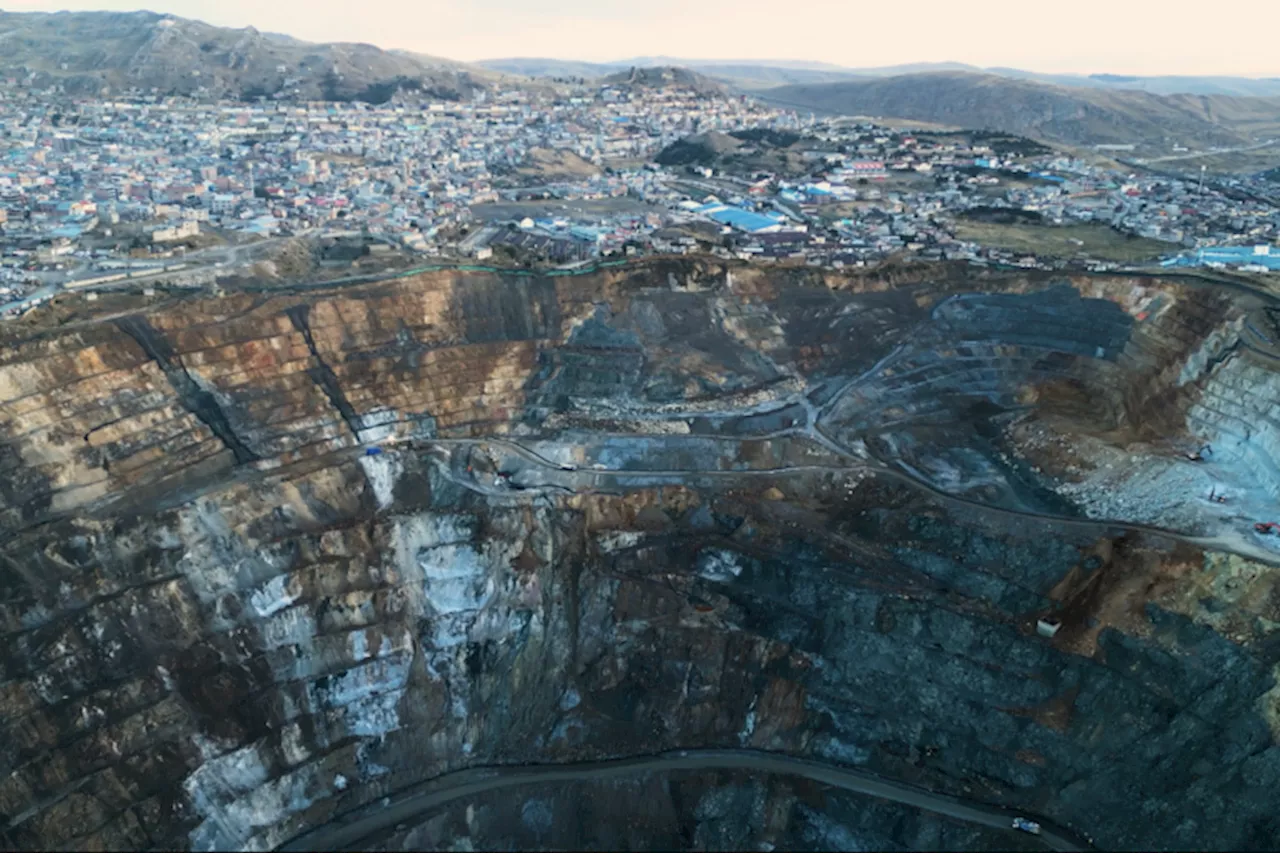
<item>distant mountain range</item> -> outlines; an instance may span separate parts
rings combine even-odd
[[[42,92],[54,86],[79,95],[182,94],[223,98],[387,101],[393,98],[465,99],[480,91],[514,87],[547,90],[559,87],[551,78],[587,78],[632,87],[681,87],[701,92],[746,91],[779,104],[834,113],[888,117],[978,129],[987,128],[1067,144],[1130,143],[1167,153],[1174,145],[1235,150],[1280,136],[1280,78],[1188,77],[1133,77],[1117,75],[1047,75],[1013,69],[978,69],[958,63],[934,63],[858,69],[807,61],[693,60],[646,56],[604,64],[542,59],[511,59],[472,64],[356,43],[311,44],[285,35],[212,26],[203,22],[149,12],[0,13],[0,81]]]
[[[1134,89],[1062,86],[986,73],[944,71],[869,78],[833,83],[783,86],[768,90],[761,96],[778,104],[838,114],[888,117],[977,129],[993,129],[1054,142],[1079,145],[1132,144],[1169,151],[1175,144],[1201,148],[1243,148],[1261,139],[1280,139],[1280,97],[1239,97],[1223,95],[1161,95]]]
[[[0,13],[0,77],[40,91],[56,84],[75,94],[121,94],[132,90],[165,94],[205,94],[216,97],[280,96],[303,99],[386,101],[397,92],[417,92],[439,99],[455,99],[503,83],[504,74],[452,61],[403,52],[386,51],[367,44],[311,44],[284,35],[217,27],[198,21],[148,12]]]
[[[894,68],[856,70],[828,63],[782,60],[703,60],[653,56],[599,63],[545,58],[520,58],[485,60],[474,64],[495,71],[535,78],[582,79],[602,78],[634,67],[639,68],[656,66],[689,68],[716,80],[744,90],[761,89],[788,84],[834,82],[870,75],[901,73],[967,67],[956,63],[932,63],[898,66]]]
[[[1201,77],[1043,74],[1008,68],[983,69],[951,62],[853,69],[819,63],[761,61],[734,63],[653,57],[639,57],[614,63],[570,63],[540,59],[497,60],[480,63],[483,67],[534,77],[615,79],[652,61],[691,69],[700,75],[783,106],[837,114],[903,119],[966,128],[996,130],[1068,145],[1134,144],[1144,153],[1169,153],[1175,147],[1239,149],[1266,139],[1280,139],[1280,78]]]
[[[628,68],[657,65],[686,67],[739,88],[749,90],[791,85],[838,82],[870,77],[885,77],[926,72],[957,71],[992,74],[1003,77],[1073,87],[1096,89],[1134,89],[1162,95],[1187,94],[1244,96],[1280,96],[1280,77],[1256,78],[1221,76],[1141,76],[1106,74],[1050,74],[1003,67],[983,68],[956,62],[916,63],[881,67],[853,68],[827,63],[781,60],[704,60],[663,57],[637,57],[613,62],[595,63],[552,59],[526,58],[485,60],[475,64],[489,69],[533,77],[602,77]]]

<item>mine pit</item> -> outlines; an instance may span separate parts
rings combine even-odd
[[[1263,295],[1158,277],[981,271],[822,272],[685,256],[575,273],[454,270],[289,291],[82,302],[0,327],[0,531],[3,535],[2,840],[10,848],[314,849],[491,846],[609,847],[629,831],[669,846],[823,848],[856,826],[891,845],[958,831],[973,849],[1006,849],[1011,829],[940,813],[945,796],[982,815],[1003,808],[1105,849],[1251,848],[1274,822],[1280,609],[1280,512],[1280,361],[1247,330],[1266,307]],[[450,778],[507,778],[513,765],[561,768],[524,786],[432,800]],[[924,791],[919,800],[840,787],[854,778]],[[725,764],[699,767],[679,751],[712,751]],[[603,776],[608,760],[644,760]]]

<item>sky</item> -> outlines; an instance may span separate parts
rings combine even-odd
[[[149,9],[234,27],[251,26],[312,41],[359,41],[461,60],[515,57],[544,57],[604,61],[654,55],[706,59],[798,59],[861,67],[952,60],[983,66],[1009,66],[1044,72],[1280,76],[1280,52],[1267,44],[1280,29],[1280,2],[1273,0],[1086,0],[1052,3],[1041,0],[915,0],[909,3],[841,0],[423,0],[150,0]],[[0,0],[3,9],[12,12],[98,9],[135,10],[141,0]]]

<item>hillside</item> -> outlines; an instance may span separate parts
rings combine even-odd
[[[525,164],[516,171],[525,178],[535,177],[545,180],[574,180],[601,174],[601,169],[572,151],[561,149],[535,148],[530,150]]]
[[[1077,74],[1048,74],[1009,68],[983,68],[988,73],[1045,83],[1074,87],[1125,89],[1139,90],[1161,95],[1187,94],[1270,97],[1280,95],[1280,79],[1219,76],[1141,76],[1100,73],[1087,75]]]
[[[730,168],[737,172],[765,171],[787,175],[804,173],[805,165],[800,150],[804,143],[814,141],[792,133],[758,128],[725,134],[715,131],[693,135],[677,140],[662,150],[654,158],[659,164],[672,167],[689,166],[704,166],[716,168]]]
[[[784,85],[825,83],[895,74],[941,70],[978,69],[956,63],[920,63],[890,67],[857,69],[822,62],[775,60],[719,60],[689,59],[655,56],[605,62],[590,62],[545,58],[503,58],[479,61],[476,66],[492,71],[529,77],[594,79],[627,73],[631,68],[680,68],[729,86],[744,89],[767,89]]]
[[[718,162],[719,158],[736,151],[742,146],[740,141],[726,134],[715,131],[693,135],[677,140],[665,148],[655,156],[655,162],[665,166],[679,166],[692,165],[709,166]]]
[[[847,67],[824,62],[775,60],[716,60],[661,57],[637,57],[630,59],[597,63],[543,58],[514,58],[483,60],[476,65],[494,71],[531,77],[596,78],[633,67],[674,66],[686,68],[741,89],[762,90],[788,85],[818,84],[933,72],[965,72],[991,74],[1007,78],[1074,88],[1139,90],[1161,95],[1185,94],[1254,97],[1280,96],[1280,78],[1255,78],[1224,76],[1141,76],[1100,73],[1089,74],[1047,73],[1007,67],[980,67],[957,62],[924,62],[875,67]]]
[[[786,86],[768,90],[763,96],[782,104],[833,113],[890,117],[972,128],[989,128],[1064,144],[1135,144],[1152,149],[1167,149],[1175,144],[1203,147],[1229,147],[1246,145],[1280,123],[1280,98],[1249,98],[1187,95],[1163,96],[1137,90],[1070,88],[988,74],[961,72],[935,72],[827,84]]]
[[[834,70],[824,69],[790,68],[748,63],[691,65],[698,73],[740,89],[766,89],[787,85],[815,84],[844,81],[852,78],[851,71],[838,69]]]
[[[0,13],[0,76],[40,91],[56,85],[73,94],[119,94],[134,90],[146,93],[241,97],[274,96],[281,98],[386,101],[398,91],[414,91],[436,99],[458,99],[503,80],[502,75],[447,60],[385,51],[368,44],[314,44],[249,28],[235,29],[217,27],[198,21],[148,12]]]
[[[667,66],[656,67],[632,67],[604,77],[601,82],[612,85],[639,88],[665,88],[669,87],[687,89],[706,94],[724,93],[727,88],[724,84],[707,76],[686,68]]]

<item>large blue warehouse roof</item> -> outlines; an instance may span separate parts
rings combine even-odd
[[[720,204],[709,204],[697,209],[698,212],[708,216],[718,222],[744,231],[751,232],[778,226],[779,220],[769,216],[752,212],[741,208]]]
[[[1209,247],[1188,252],[1164,262],[1163,266],[1196,266],[1209,263],[1219,263],[1237,265],[1255,264],[1273,270],[1280,270],[1280,254],[1260,254],[1251,246],[1233,246],[1231,247]]]

